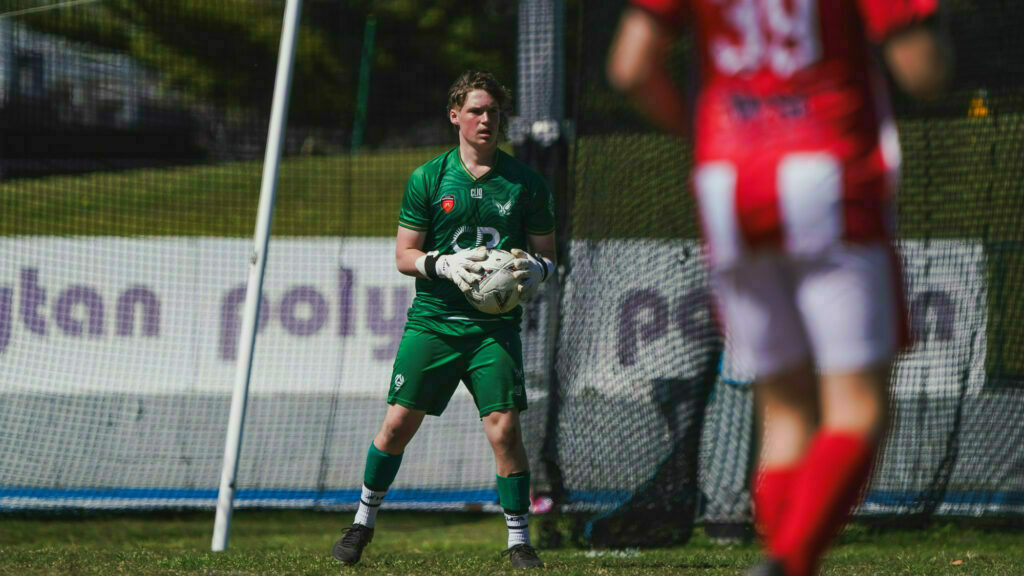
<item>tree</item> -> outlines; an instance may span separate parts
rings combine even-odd
[[[407,131],[425,118],[442,118],[447,85],[466,67],[488,68],[509,84],[514,80],[515,52],[515,12],[498,0],[480,3],[457,0],[385,0],[375,1],[305,0],[297,44],[290,119],[301,124],[349,125],[353,116],[365,21],[371,13],[377,18],[377,28],[372,75],[369,143],[378,142]],[[21,16],[17,20],[37,30],[85,43],[104,51],[124,53],[159,73],[162,87],[191,101],[228,110],[270,109],[284,0],[106,0],[99,2]],[[17,0],[0,0],[0,11],[20,10],[40,4]]]

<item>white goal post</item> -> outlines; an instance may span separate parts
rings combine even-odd
[[[216,552],[226,550],[236,489],[236,480],[256,335],[256,329],[263,283],[281,153],[286,124],[301,0],[287,0],[283,21],[270,121],[262,177],[253,249],[251,256],[242,323],[237,351],[235,375],[218,497],[214,530],[211,549]]]

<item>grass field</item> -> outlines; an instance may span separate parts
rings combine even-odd
[[[261,187],[262,162],[247,162],[55,176],[0,183],[0,235],[71,235],[252,237]],[[398,210],[408,177],[415,168],[447,148],[433,147],[339,156],[289,158],[282,161],[279,172],[272,233],[285,236],[378,236],[395,234]]]
[[[260,189],[262,162],[250,162],[58,176],[0,182],[0,235],[201,236],[250,237],[253,232]],[[916,238],[984,238],[990,241],[1020,239],[1019,221],[1024,217],[1024,187],[1020,178],[1024,117],[1007,113],[999,118],[904,121],[900,126],[904,158],[900,204],[902,236]],[[690,148],[667,136],[636,133],[586,136],[574,141],[572,173],[575,196],[572,223],[575,237],[697,237],[692,198],[685,190],[690,164]],[[392,236],[396,230],[398,208],[411,170],[445,150],[446,146],[370,151],[361,154],[286,158],[280,168],[272,233],[284,236]]]
[[[358,566],[344,569],[331,558],[330,549],[342,526],[351,521],[351,513],[333,514],[303,511],[240,511],[235,513],[229,549],[221,553],[209,552],[214,513],[149,514],[21,517],[0,517],[0,574],[121,575],[323,575],[340,573],[370,575],[475,575],[515,573],[500,554],[506,531],[498,515],[474,514],[381,513],[375,538]],[[945,525],[925,531],[873,533],[857,526],[847,531],[828,559],[823,574],[832,576],[909,575],[1017,576],[1024,573],[1024,534],[1017,532],[984,532]],[[653,551],[597,551],[573,548],[540,551],[548,566],[542,574],[599,576],[688,575],[741,575],[759,556],[754,545],[724,546],[711,543],[699,529],[687,546]]]

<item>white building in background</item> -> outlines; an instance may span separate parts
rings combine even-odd
[[[36,102],[48,101],[54,104],[60,122],[121,128],[137,126],[141,120],[141,103],[158,99],[159,90],[156,74],[146,69],[127,55],[100,51],[62,37],[39,32],[7,19],[0,19],[0,108],[19,101]]]

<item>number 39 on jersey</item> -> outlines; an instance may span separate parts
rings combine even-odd
[[[821,56],[821,47],[817,5],[818,0],[710,0],[720,11],[725,26],[711,36],[709,46],[712,61],[721,74],[729,76],[755,73],[765,69],[771,70],[776,76],[785,78],[818,61]]]

